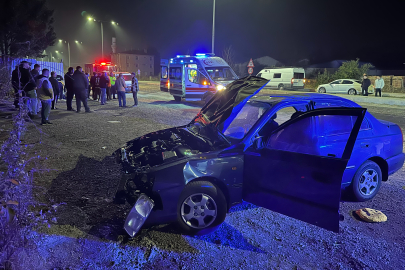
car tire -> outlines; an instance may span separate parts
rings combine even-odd
[[[206,231],[211,232],[213,228],[221,224],[225,219],[227,211],[227,201],[222,191],[209,181],[195,181],[186,185],[179,198],[177,208],[177,222],[180,229],[183,233],[192,235]]]
[[[284,90],[284,85],[283,84],[279,84],[278,86],[278,90]]]
[[[357,91],[356,90],[352,88],[353,89],[349,89],[348,91],[348,95],[357,95]]]
[[[375,162],[368,160],[360,166],[353,178],[351,186],[351,191],[355,200],[361,202],[370,200],[375,197],[379,190],[381,186],[382,180],[382,173],[380,167]]]
[[[174,100],[178,102],[181,102],[182,98],[179,96],[174,96]]]
[[[323,87],[322,87],[318,89],[318,93],[326,93],[326,89]]]

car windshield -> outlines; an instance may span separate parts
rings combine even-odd
[[[206,70],[210,77],[215,81],[223,81],[236,80],[237,78],[233,71],[232,71],[230,67],[206,67]]]
[[[228,140],[234,143],[243,139],[253,126],[260,118],[271,106],[270,104],[262,102],[248,102],[237,115],[233,120],[228,127],[225,127],[223,133]]]

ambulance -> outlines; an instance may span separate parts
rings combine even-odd
[[[160,62],[161,70],[160,88],[160,90],[164,92],[168,92],[168,86],[169,76],[168,72],[169,64],[169,60],[167,59],[161,59],[161,64]]]
[[[229,65],[223,59],[212,54],[196,54],[196,56],[184,55],[178,55],[174,58],[171,58],[168,67],[168,79],[163,78],[163,73],[162,71],[161,86],[163,82],[167,86],[169,93],[173,96],[176,101],[181,101],[183,97],[187,101],[203,101],[208,102],[211,97],[218,91],[221,91],[225,89],[227,85],[237,79],[238,77]]]

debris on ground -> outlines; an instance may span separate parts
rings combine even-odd
[[[369,208],[361,208],[363,209],[356,210],[355,213],[363,220],[367,222],[383,222],[387,221],[387,216],[383,213],[381,211]]]

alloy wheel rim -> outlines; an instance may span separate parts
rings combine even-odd
[[[355,91],[353,90],[349,90],[349,95],[354,95]]]
[[[202,193],[197,193],[191,195],[184,200],[181,206],[181,216],[183,221],[190,227],[196,229],[203,229],[209,227],[213,223],[216,218],[217,214],[217,206],[214,200],[209,195]]]
[[[370,196],[371,195],[376,191],[378,184],[378,173],[373,169],[366,169],[360,177],[360,180],[358,184],[358,188],[361,194],[366,196]]]

